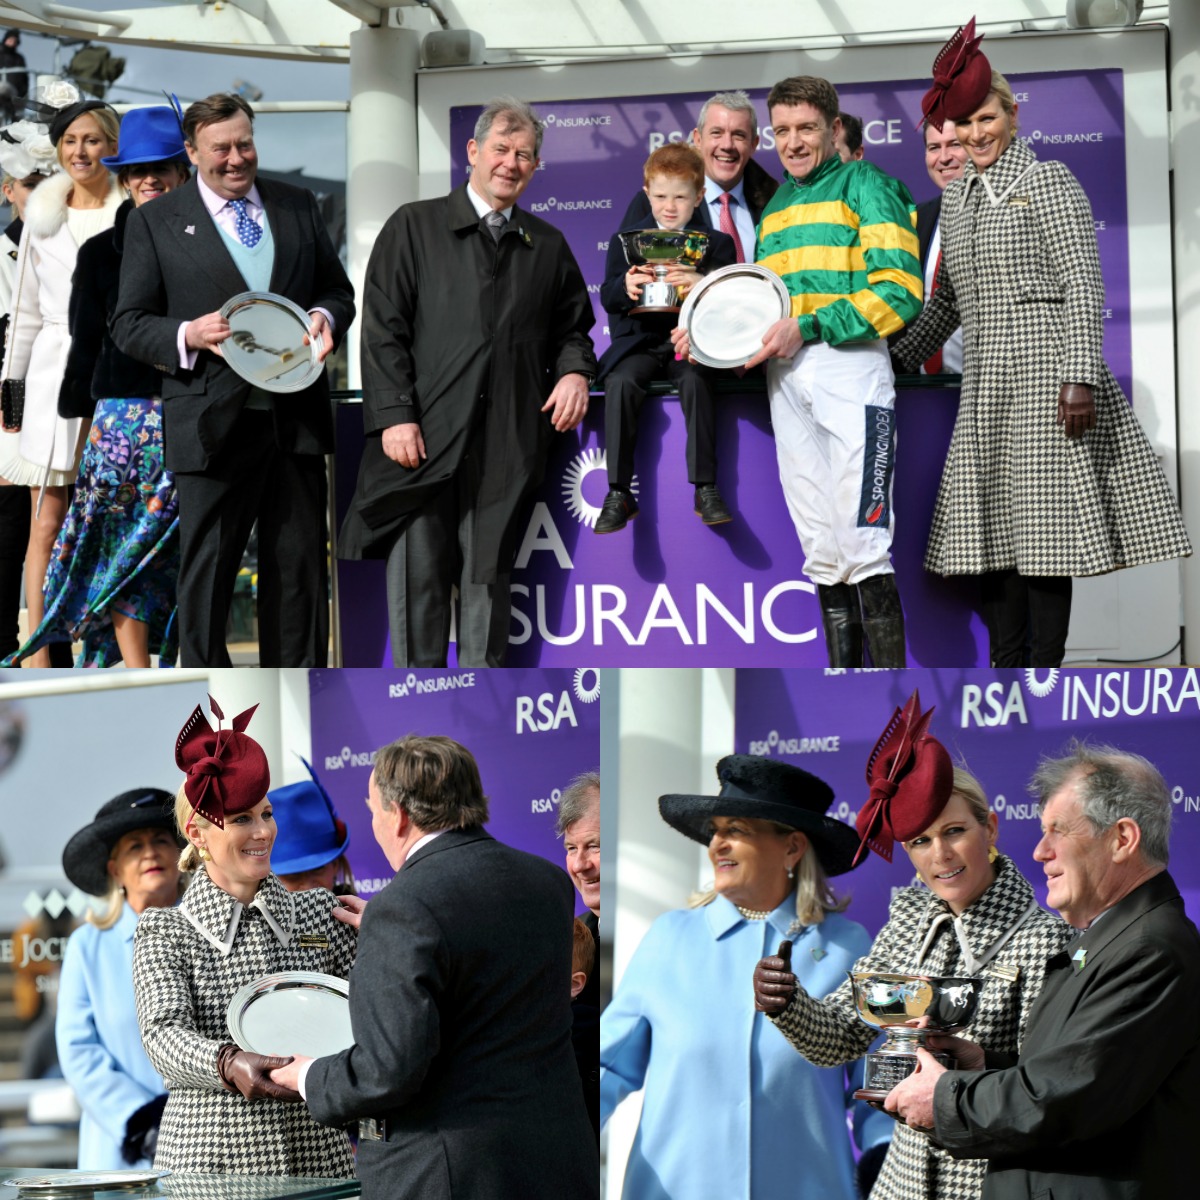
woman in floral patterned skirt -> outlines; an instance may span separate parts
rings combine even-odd
[[[45,618],[26,644],[4,664],[12,665],[51,643],[81,641],[83,649],[76,666],[150,666],[151,647],[165,666],[176,658],[175,594],[179,555],[177,499],[173,478],[163,467],[162,418],[157,371],[119,352],[108,333],[108,322],[117,298],[125,223],[132,209],[188,181],[189,172],[178,115],[172,107],[160,106],[129,112],[123,125],[119,154],[102,160],[130,196],[119,208],[113,228],[90,238],[79,250],[70,303],[71,346],[58,403],[60,416],[91,420],[90,436],[79,469],[75,495],[55,544],[45,584]]]

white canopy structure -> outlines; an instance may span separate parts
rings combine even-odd
[[[976,12],[979,31],[1004,34],[1066,27],[1070,10],[1096,24],[1111,21],[1127,6],[1144,21],[1167,19],[1169,4],[1142,5],[1141,0],[988,0],[987,6],[968,0],[923,0],[922,4],[868,0],[762,0],[733,16],[726,0],[648,3],[637,0],[560,0],[551,4],[522,0],[405,0],[401,3],[371,0],[146,0],[129,4],[90,0],[67,6],[49,0],[8,0],[0,6],[0,19],[10,25],[45,33],[74,34],[114,43],[189,47],[198,50],[291,58],[348,59],[350,34],[363,27],[474,31],[484,38],[487,62],[607,55],[691,53],[801,45],[808,48],[946,35]]]
[[[1119,26],[1169,21],[1169,148],[1171,169],[1176,402],[1181,502],[1188,527],[1200,540],[1200,411],[1194,381],[1200,377],[1200,152],[1200,5],[1194,0],[987,0],[764,0],[732,10],[727,0],[406,0],[128,0],[82,0],[66,5],[49,0],[0,0],[0,21],[20,29],[107,43],[350,66],[347,136],[348,243],[351,277],[360,285],[371,246],[383,222],[396,206],[420,195],[418,143],[442,135],[420,110],[418,78],[438,75],[442,67],[488,71],[519,65],[547,75],[538,95],[554,96],[571,65],[609,60],[617,70],[639,67],[638,59],[692,64],[704,57],[765,51],[786,64],[792,50],[814,69],[859,46],[942,40],[974,14],[981,32],[1010,38],[1088,26]],[[1200,558],[1199,554],[1183,564],[1180,628],[1192,632],[1184,641],[1184,657],[1200,660]],[[266,110],[304,107],[302,101],[263,105]],[[1063,53],[1070,55],[1076,39],[1062,38]],[[494,90],[506,90],[501,69]]]

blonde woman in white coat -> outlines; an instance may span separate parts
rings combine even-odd
[[[100,101],[78,101],[61,108],[49,128],[63,172],[40,186],[27,203],[25,227],[18,256],[12,309],[2,379],[25,379],[25,406],[17,457],[0,463],[0,476],[36,491],[25,563],[26,596],[30,630],[37,628],[44,615],[42,588],[51,552],[67,509],[67,487],[74,479],[84,432],[83,421],[59,419],[56,405],[69,347],[68,308],[77,251],[84,241],[112,225],[123,194],[100,159],[116,154],[119,120],[115,112]],[[27,667],[50,667],[49,649],[44,649],[24,661]],[[35,498],[45,478],[46,488],[39,513]]]

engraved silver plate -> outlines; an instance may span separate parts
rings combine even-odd
[[[265,976],[245,986],[234,995],[227,1009],[227,1024],[234,1041],[244,1050],[265,1055],[303,1055],[315,1058],[335,1054],[353,1045],[348,1000],[349,984],[343,979],[315,972],[291,971]]]
[[[77,1171],[65,1173],[18,1177],[3,1180],[4,1186],[17,1188],[19,1192],[40,1197],[49,1197],[101,1191],[132,1191],[154,1185],[161,1179],[172,1174],[169,1170],[132,1170],[122,1170],[87,1172]]]
[[[310,344],[303,343],[313,317],[284,296],[266,292],[245,292],[231,298],[220,310],[232,329],[231,336],[219,345],[227,364],[238,374],[256,387],[276,393],[288,393],[302,390],[311,385],[324,369],[318,357],[323,342],[319,336]]]
[[[768,329],[791,312],[790,297],[781,278],[767,268],[753,264],[736,264],[715,271],[705,277],[684,300],[678,323],[687,330],[692,357],[711,368],[741,367],[762,349],[762,339]]]

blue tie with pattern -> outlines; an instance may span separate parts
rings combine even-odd
[[[242,199],[228,201],[230,206],[236,214],[236,230],[239,241],[246,247],[251,248],[257,245],[262,236],[262,228],[250,216],[247,210],[246,201]]]

